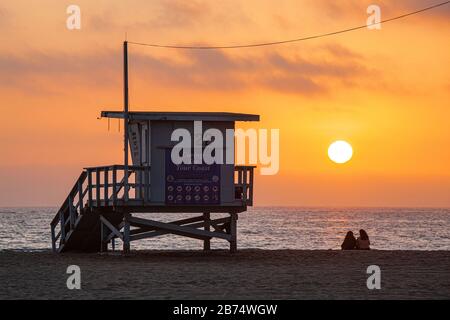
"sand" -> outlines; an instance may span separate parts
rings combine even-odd
[[[247,250],[241,250],[232,256],[226,251],[215,251],[204,253],[199,251],[167,252],[151,251],[133,252],[127,257],[118,253],[98,254],[65,254],[57,255],[50,252],[24,252],[0,251],[0,299],[257,299],[450,299],[450,251],[355,251]],[[66,267],[73,264],[81,267],[81,290],[68,290],[66,286]],[[374,264],[381,268],[381,290],[368,290],[366,284],[367,277],[366,268]]]

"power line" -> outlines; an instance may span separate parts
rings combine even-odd
[[[270,42],[250,44],[237,45],[221,46],[185,46],[173,45],[151,44],[147,43],[133,42],[129,41],[128,43],[141,46],[145,46],[158,48],[181,49],[197,49],[201,50],[216,49],[229,49],[246,48],[268,46],[290,43],[303,41],[326,37],[363,29],[369,26],[381,24],[404,18],[427,11],[442,6],[447,5],[450,1],[446,1],[441,3],[437,4],[412,12],[381,21],[377,23],[368,24],[342,30],[311,36],[293,39]]]

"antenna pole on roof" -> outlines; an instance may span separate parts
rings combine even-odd
[[[129,172],[128,163],[128,117],[129,119],[128,111],[129,107],[128,86],[128,42],[124,41],[123,45],[124,63],[124,168],[124,200],[127,201],[128,199],[128,176]]]

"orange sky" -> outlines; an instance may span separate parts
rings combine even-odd
[[[255,201],[257,205],[338,206],[450,206],[450,54],[449,29],[450,5],[421,14],[386,24],[378,31],[362,30],[332,37],[273,47],[202,52],[130,47],[130,101],[132,110],[199,111],[223,111],[256,113],[261,115],[260,128],[280,128],[280,173],[275,176],[257,176]],[[108,133],[106,120],[96,120],[102,109],[120,109],[122,105],[122,75],[121,46],[126,30],[130,41],[170,44],[236,44],[287,39],[327,32],[365,24],[366,7],[374,1],[349,0],[334,2],[324,0],[282,1],[117,1],[5,0],[0,3],[0,93],[1,97],[0,144],[3,155],[0,159],[0,206],[60,205],[83,166],[120,163],[122,146],[121,134],[117,132],[117,122],[112,122],[112,130]],[[433,4],[438,0],[378,1],[385,19]],[[354,157],[347,165],[335,165],[327,157],[327,145],[338,139],[348,140],[354,147]],[[66,27],[66,7],[74,3],[81,7],[82,30],[69,32]]]

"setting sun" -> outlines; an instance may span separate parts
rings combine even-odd
[[[349,143],[345,141],[340,140],[334,142],[329,146],[328,151],[328,155],[331,160],[336,163],[341,164],[348,162],[352,157],[353,153],[353,151],[352,147]]]

